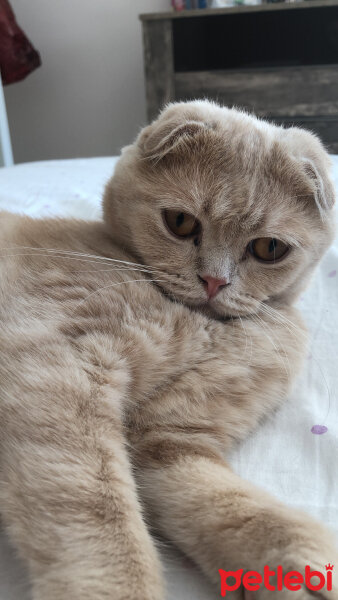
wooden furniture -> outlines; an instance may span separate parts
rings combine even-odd
[[[300,2],[263,4],[254,6],[237,6],[228,8],[149,14],[141,15],[143,27],[147,104],[149,120],[153,119],[166,102],[206,97],[231,106],[242,107],[274,122],[306,127],[317,133],[326,144],[330,151],[338,153],[338,0],[308,0]]]

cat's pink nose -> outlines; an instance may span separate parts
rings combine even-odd
[[[216,278],[208,275],[203,275],[199,277],[204,283],[208,294],[208,298],[210,299],[216,296],[219,291],[227,285],[228,285],[228,281],[225,279]]]

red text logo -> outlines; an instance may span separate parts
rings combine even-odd
[[[264,567],[263,575],[256,571],[248,571],[244,573],[244,569],[240,569],[236,571],[227,571],[219,569],[221,580],[221,596],[225,597],[227,593],[238,589],[242,585],[247,591],[257,591],[263,586],[270,591],[281,591],[285,589],[292,591],[300,590],[304,586],[312,591],[319,591],[325,588],[330,592],[332,589],[332,573],[334,565],[329,564],[325,566],[326,570],[325,576],[321,571],[311,570],[309,565],[305,566],[305,573],[303,574],[298,571],[291,571],[284,573],[282,566],[278,566],[276,570],[272,570],[268,565]]]

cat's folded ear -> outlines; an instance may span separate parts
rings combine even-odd
[[[190,119],[177,119],[179,118],[163,119],[160,118],[144,129],[141,133],[137,141],[139,147],[144,158],[153,159],[160,159],[170,153],[181,152],[195,141],[199,135],[205,133],[211,126],[201,121]]]
[[[317,136],[307,131],[296,128],[292,128],[287,131],[288,144],[293,155],[296,159],[312,188],[314,200],[320,211],[328,210],[332,208],[335,202],[335,188],[330,176],[331,166],[331,160],[329,155]]]
[[[315,186],[314,198],[317,205],[320,209],[330,209],[334,206],[335,200],[335,189],[329,175],[329,169],[323,165],[309,158],[303,157],[303,167],[308,176],[313,182]]]

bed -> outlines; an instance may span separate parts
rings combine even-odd
[[[338,386],[338,239],[325,257],[309,288],[299,300],[299,306],[307,322],[311,335],[305,367],[295,384],[288,400],[280,411],[271,417],[247,440],[233,451],[230,460],[235,471],[248,480],[252,480],[288,504],[304,510],[326,523],[335,534],[338,543],[338,486],[337,481],[338,449],[338,405],[336,397]],[[72,216],[89,219],[99,218],[101,214],[100,203],[104,184],[113,171],[117,157],[40,162],[0,169],[0,208],[37,217],[48,216]],[[212,600],[220,597],[199,572],[192,562],[182,555],[167,542],[160,540],[160,545],[165,567],[169,600]],[[0,600],[31,600],[24,566],[16,557],[4,533],[0,531]],[[338,190],[338,156],[333,156],[333,175]]]

